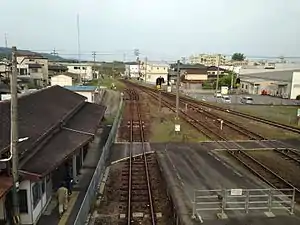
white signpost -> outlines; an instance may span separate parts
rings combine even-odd
[[[167,92],[171,92],[172,89],[171,86],[167,86]]]
[[[175,132],[180,132],[180,125],[179,124],[175,124]]]
[[[231,189],[230,191],[230,195],[233,196],[241,196],[243,191],[243,189]]]

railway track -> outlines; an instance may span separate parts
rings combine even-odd
[[[222,147],[223,146],[227,153],[239,162],[250,171],[272,187],[279,189],[294,189],[296,193],[296,200],[300,202],[300,192],[299,188],[290,183],[283,178],[278,175],[265,165],[247,153],[242,146],[236,144],[238,150],[231,150],[233,146],[226,146],[226,142],[220,142],[220,140],[227,141],[227,137],[222,135],[218,132],[203,123],[201,123],[182,110],[180,112],[180,116],[189,123],[202,133],[205,133],[205,135],[219,143]],[[288,150],[281,150],[275,147],[274,150],[280,154],[287,159],[298,163],[299,159],[299,153],[294,151]],[[216,119],[216,116],[209,112],[204,112],[204,110],[201,110],[197,104],[185,99],[186,98],[181,98],[182,103],[185,104],[187,103],[191,105],[193,109],[199,113],[203,113],[207,116]],[[176,110],[174,106],[171,102],[172,98],[168,98],[169,101],[162,98],[161,103],[175,112]],[[137,87],[143,90],[149,95],[154,98],[158,100],[158,95],[153,89],[147,88],[143,88]],[[265,139],[258,134],[254,133],[250,133],[248,136],[255,140],[260,140]],[[236,125],[225,119],[224,122],[231,126],[236,126]],[[235,127],[243,133],[247,132],[247,130],[240,127]],[[166,95],[169,93],[165,93],[162,95]]]
[[[156,224],[156,218],[154,210],[150,180],[149,171],[149,165],[154,163],[150,161],[150,157],[146,155],[144,144],[144,124],[142,119],[140,106],[139,101],[139,96],[136,91],[130,89],[126,91],[130,97],[129,100],[131,115],[131,117],[128,123],[129,140],[130,144],[128,164],[128,170],[123,173],[125,177],[125,188],[127,185],[127,195],[125,193],[125,200],[127,196],[127,202],[126,223],[122,220],[120,224],[150,224],[152,225]],[[133,157],[134,142],[139,142],[140,147],[142,148],[142,154],[137,157]]]

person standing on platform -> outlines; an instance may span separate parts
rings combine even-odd
[[[59,214],[60,218],[62,217],[63,213],[67,210],[68,204],[68,188],[67,190],[66,185],[64,181],[61,186],[57,191],[58,202],[59,206]]]

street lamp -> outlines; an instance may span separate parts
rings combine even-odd
[[[11,160],[13,155],[12,150],[12,148],[10,148],[10,156],[9,157],[4,159],[0,159],[0,162],[7,162]],[[29,137],[23,137],[25,138],[20,138],[18,139],[18,143],[20,143],[29,139]]]

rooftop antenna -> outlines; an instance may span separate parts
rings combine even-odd
[[[78,47],[78,57],[79,69],[80,67],[79,72],[79,81],[81,84],[82,79],[81,78],[81,67],[80,63],[81,61],[81,57],[80,42],[80,23],[79,12],[77,15],[77,39],[78,43],[77,41]]]

